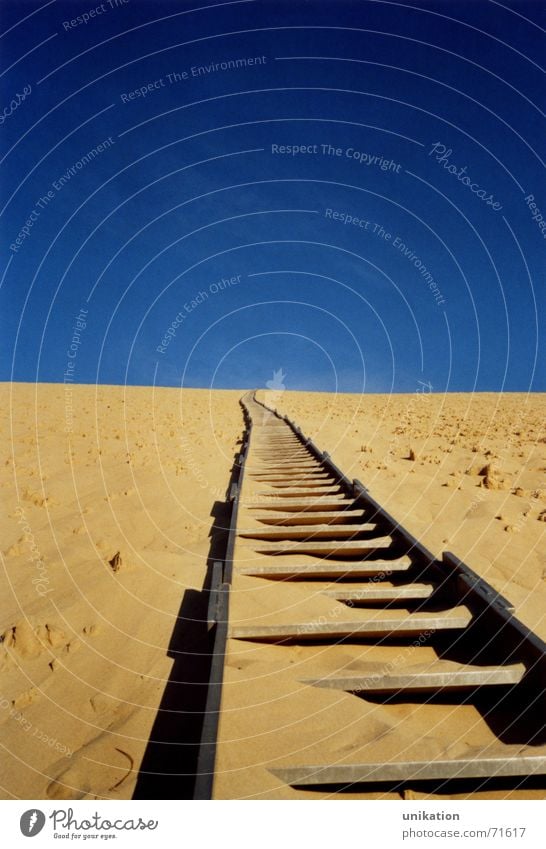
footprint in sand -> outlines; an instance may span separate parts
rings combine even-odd
[[[46,793],[47,798],[64,800],[73,799],[83,799],[90,791],[90,786],[86,778],[80,764],[69,767],[47,786]]]
[[[106,742],[105,736],[101,734],[98,738],[74,753],[75,760],[66,768],[66,759],[62,759],[55,765],[59,772],[46,788],[46,797],[50,799],[82,799],[89,795],[105,796],[110,793],[114,794],[134,771],[134,758],[130,753],[117,747],[113,747],[110,741]]]

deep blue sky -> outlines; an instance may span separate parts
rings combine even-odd
[[[73,381],[223,387],[262,386],[282,367],[287,389],[414,392],[422,380],[438,391],[546,390],[544,347],[544,233],[532,216],[546,215],[544,172],[544,4],[538,2],[426,2],[201,2],[27,2],[3,0],[0,14],[2,203],[1,380],[63,382],[70,358]],[[329,210],[369,222],[367,229],[335,220]],[[273,145],[308,145],[309,153],[273,153]],[[223,70],[213,64],[258,57],[259,63]],[[26,87],[31,90],[10,115],[10,104]],[[82,165],[81,159],[107,139],[106,147]],[[71,169],[74,173],[59,190],[54,184]],[[146,98],[129,94],[152,83]],[[221,290],[218,280],[236,280]],[[209,68],[196,77],[191,68]]]

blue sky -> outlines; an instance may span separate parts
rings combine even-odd
[[[234,388],[262,386],[282,367],[287,389],[413,393],[423,380],[437,391],[546,391],[543,327],[546,196],[544,189],[544,5],[538,2],[259,2],[24,2],[4,0],[0,13],[2,57],[0,138],[2,163],[1,380],[165,385]]]

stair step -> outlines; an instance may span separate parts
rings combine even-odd
[[[252,457],[266,461],[271,461],[283,458],[302,458],[313,457],[306,449],[277,449],[279,448],[268,451],[252,451]]]
[[[456,665],[440,661],[429,666],[415,667],[397,674],[374,674],[354,676],[332,677],[317,679],[306,679],[301,682],[320,688],[338,689],[350,692],[387,693],[421,692],[470,689],[483,686],[517,685],[525,675],[525,666],[521,664],[489,666],[485,667]]]
[[[238,574],[273,579],[302,578],[340,579],[346,578],[351,580],[372,577],[387,577],[393,574],[400,574],[408,571],[413,564],[408,556],[390,561],[372,561],[356,563],[338,564],[319,561],[308,564],[260,565],[237,569]]]
[[[312,465],[322,469],[322,464],[308,451],[304,451],[297,460],[290,460],[290,458],[283,460],[276,456],[271,457],[271,456],[260,458],[250,455],[252,459],[259,463],[264,469],[271,469],[277,467],[277,466],[284,469],[293,466]]]
[[[270,445],[269,447],[260,448],[252,447],[252,453],[257,456],[269,457],[272,461],[283,454],[305,454],[309,455],[309,449],[302,445]]]
[[[364,524],[328,525],[328,524],[312,526],[270,527],[255,528],[239,531],[239,537],[263,540],[302,540],[327,539],[339,539],[343,537],[351,537],[364,532],[374,532],[377,528],[377,524]]]
[[[380,637],[408,637],[428,631],[436,632],[442,630],[464,630],[469,624],[472,618],[471,612],[464,605],[442,613],[406,614],[399,617],[379,618],[362,621],[355,620],[348,622],[323,622],[315,621],[275,625],[235,626],[230,629],[229,636],[234,639],[253,640],[273,642],[284,640],[358,639]]]
[[[316,488],[321,490],[325,487],[331,487],[336,484],[331,476],[327,476],[319,478],[315,476],[314,477],[305,479],[295,478],[289,481],[277,481],[270,484],[271,488],[278,490],[284,490],[288,488],[294,489],[301,488]],[[268,483],[265,481],[261,480],[256,483]]]
[[[287,488],[281,492],[260,491],[256,494],[278,498],[309,497],[312,493],[308,491],[301,491],[297,488]],[[340,493],[340,487],[334,484],[333,486],[321,487],[317,489],[317,496],[320,496],[324,494],[335,494]]]
[[[296,465],[291,463],[288,467],[278,465],[267,467],[252,465],[250,469],[249,473],[256,475],[270,475],[275,476],[281,474],[285,474],[291,477],[298,474],[324,473],[323,469],[320,465],[313,462],[306,462]]]
[[[434,586],[430,584],[411,583],[401,586],[392,586],[386,587],[376,586],[345,590],[341,589],[327,590],[323,594],[343,602],[349,601],[354,602],[383,602],[410,600],[426,598],[430,597],[434,591]]]
[[[270,510],[279,512],[279,507],[284,511],[288,510],[295,511],[306,511],[310,512],[326,510],[334,510],[345,505],[349,507],[353,505],[354,501],[341,494],[337,495],[329,495],[317,497],[309,497],[307,493],[306,495],[296,499],[284,499],[278,502],[270,501],[256,505],[250,505],[250,509],[256,509],[265,511]]]
[[[254,467],[258,465],[262,466],[266,470],[274,466],[281,464],[288,465],[292,463],[298,464],[301,463],[312,463],[321,468],[321,464],[317,463],[316,459],[306,452],[280,452],[276,451],[266,455],[252,453],[249,457],[249,460]]]
[[[325,556],[335,556],[339,557],[364,555],[389,548],[392,544],[392,539],[389,535],[365,540],[333,541],[320,541],[288,542],[254,543],[252,548],[258,552],[271,555],[294,554],[304,553]]]
[[[273,433],[271,432],[253,435],[253,444],[256,445],[262,444],[269,441],[286,441],[286,440],[300,443],[300,440],[292,433],[286,430],[282,430],[278,433]]]
[[[252,442],[249,449],[253,452],[272,452],[276,450],[290,450],[294,449],[299,450],[309,450],[307,445],[299,441],[289,440],[271,440],[269,441],[260,442],[259,444]]]
[[[321,512],[317,511],[291,512],[282,512],[256,517],[261,523],[278,526],[309,525],[309,526],[325,524],[335,525],[349,523],[353,520],[360,520],[364,519],[366,511],[362,510],[347,510],[326,512]]]
[[[251,447],[253,451],[270,451],[275,449],[288,448],[301,449],[306,450],[308,447],[298,440],[288,439],[280,439],[276,440],[263,441],[259,443],[253,443]]]
[[[289,471],[289,466],[293,464],[297,465],[302,464],[312,464],[319,469],[324,470],[321,464],[317,463],[314,457],[306,453],[293,453],[287,454],[279,452],[274,452],[269,455],[259,455],[253,454],[248,456],[253,472],[258,466],[264,471],[270,471],[279,466],[287,467],[280,470],[284,471]]]
[[[316,470],[311,469],[305,472],[299,471],[296,479],[294,472],[285,473],[273,472],[251,472],[250,476],[258,482],[279,482],[288,483],[297,480],[315,480],[332,479],[330,475],[319,468]]]
[[[486,748],[484,754],[466,758],[445,759],[416,761],[391,761],[372,763],[348,764],[326,764],[270,768],[270,772],[286,784],[296,786],[390,782],[403,782],[420,780],[473,779],[499,777],[546,775],[546,752],[531,754],[522,754],[511,752],[491,758]]]

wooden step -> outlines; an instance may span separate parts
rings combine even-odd
[[[299,440],[295,438],[282,438],[272,439],[261,440],[257,442],[253,440],[251,446],[252,450],[262,450],[270,448],[275,448],[287,446],[292,447],[305,448],[306,446]]]
[[[354,504],[354,500],[350,499],[340,493],[339,495],[329,495],[317,497],[309,497],[308,495],[295,499],[284,499],[277,502],[269,501],[266,503],[262,502],[257,505],[250,505],[249,509],[268,511],[270,510],[279,512],[280,508],[283,511],[301,511],[310,512],[328,510],[336,510],[340,507],[346,506],[350,507]]]
[[[472,757],[464,758],[415,761],[390,761],[373,763],[345,764],[338,763],[270,768],[270,772],[286,784],[294,786],[333,785],[347,785],[360,783],[399,782],[430,780],[475,779],[541,775],[546,774],[546,753],[542,747],[540,753],[521,754],[509,749],[507,753],[491,757],[488,749],[484,749],[483,755],[476,754]],[[534,751],[528,747],[527,752]]]
[[[278,423],[278,426],[270,423],[262,427],[257,426],[253,431],[252,439],[256,440],[268,438],[297,438],[295,434],[289,426],[283,421]]]
[[[342,602],[349,602],[355,603],[405,601],[409,600],[429,598],[434,591],[434,586],[430,584],[414,583],[410,583],[402,586],[373,586],[347,590],[339,589],[324,591],[323,594]]]
[[[281,476],[257,473],[248,476],[257,484],[261,483],[281,487],[290,486],[294,487],[303,484],[311,484],[316,483],[321,486],[328,481],[331,485],[334,480],[332,477],[320,472],[309,471],[292,473],[288,476]]]
[[[282,498],[309,497],[313,493],[306,490],[302,491],[296,487],[294,488],[287,488],[282,491],[277,491],[273,492],[269,491],[258,491],[257,495],[262,495],[277,498]],[[316,490],[317,497],[327,494],[336,494],[341,492],[340,487],[336,485],[332,486],[322,487]]]
[[[363,520],[367,511],[358,510],[345,510],[339,511],[335,510],[322,512],[318,511],[287,512],[269,513],[255,518],[263,524],[278,526],[307,525],[311,526],[315,525],[328,524],[333,525],[349,523],[355,520]]]
[[[249,467],[253,473],[290,475],[300,471],[306,472],[310,471],[323,473],[327,473],[327,469],[315,459],[307,456],[299,458],[277,458],[271,461],[259,460],[253,459]]]
[[[262,483],[277,489],[284,489],[288,486],[294,487],[311,486],[315,485],[319,487],[326,486],[332,486],[335,482],[334,478],[330,475],[324,475],[319,473],[313,472],[309,474],[306,472],[298,472],[286,478],[271,477],[268,475],[250,475],[255,484]]]
[[[295,478],[289,481],[279,481],[271,483],[271,487],[276,490],[284,490],[287,488],[295,489],[305,487],[321,489],[325,487],[332,487],[334,484],[334,479],[330,476],[318,478],[314,476],[314,477],[305,479]],[[265,481],[258,481],[259,484],[261,482],[265,483]]]
[[[265,467],[269,467],[275,464],[283,463],[287,464],[292,462],[296,463],[305,462],[313,462],[318,465],[316,459],[306,452],[280,452],[276,451],[268,454],[259,454],[253,453],[249,454],[249,462],[253,465],[261,465]]]
[[[286,472],[290,472],[294,469],[298,469],[304,467],[323,470],[323,466],[314,458],[309,455],[302,455],[301,457],[268,459],[268,460],[254,457],[249,460],[250,467],[253,469],[259,468],[264,472],[278,470]]]
[[[305,471],[281,473],[277,472],[263,472],[261,471],[249,473],[250,477],[258,482],[262,481],[267,482],[283,482],[285,483],[297,480],[315,480],[332,479],[328,473],[318,468],[316,470],[312,469]]]
[[[279,457],[283,454],[307,454],[309,453],[308,449],[303,447],[303,445],[293,445],[282,447],[279,445],[272,445],[268,448],[252,448],[252,454],[256,457],[262,456],[272,458]]]
[[[289,434],[280,434],[277,436],[270,435],[272,436],[267,436],[262,439],[252,440],[252,447],[255,448],[263,447],[265,445],[302,445],[301,441],[296,436],[292,436]]]
[[[249,455],[249,462],[252,469],[257,466],[262,467],[264,471],[268,471],[272,468],[280,464],[290,465],[291,464],[311,463],[322,470],[324,470],[322,465],[316,461],[316,459],[305,453],[297,453],[283,454],[275,452],[270,455]]]
[[[288,465],[280,465],[278,462],[269,466],[251,464],[249,467],[249,473],[256,474],[271,474],[269,475],[285,474],[292,476],[296,474],[304,474],[316,472],[324,473],[323,467],[314,461],[306,461],[302,463],[291,463]]]
[[[286,428],[274,433],[270,428],[265,432],[257,432],[253,434],[252,442],[255,444],[270,440],[284,440],[299,441],[297,436],[291,431]]]
[[[307,474],[300,473],[287,479],[272,479],[265,477],[253,478],[256,484],[262,483],[277,489],[284,489],[288,487],[297,488],[304,486],[315,486],[321,488],[325,486],[331,486],[335,484],[334,480],[331,476],[316,474]]]
[[[251,546],[254,550],[260,553],[271,555],[296,554],[313,554],[323,556],[335,556],[339,558],[346,556],[363,556],[381,550],[388,549],[392,543],[392,539],[389,535],[366,540],[330,541],[280,542],[263,543],[258,541]]]
[[[261,462],[265,464],[269,463],[270,464],[280,460],[286,462],[291,458],[282,458],[280,455],[284,452],[274,451],[269,452],[250,452],[250,455]],[[306,449],[302,449],[300,450],[287,452],[290,455],[296,455],[298,459],[307,460],[311,460],[315,462],[319,462],[313,454]]]
[[[433,633],[446,630],[465,630],[472,619],[472,613],[463,605],[447,611],[436,613],[427,613],[403,614],[398,617],[376,618],[361,621],[355,620],[348,622],[333,621],[324,623],[319,620],[306,622],[272,625],[234,626],[229,631],[229,636],[234,639],[253,640],[272,642],[287,640],[312,640],[386,638],[410,637],[429,631]]]
[[[393,574],[401,574],[407,572],[413,564],[408,556],[390,561],[366,561],[354,563],[340,564],[318,561],[307,564],[288,564],[278,565],[269,563],[237,569],[238,574],[265,578],[286,580],[291,578],[295,579],[316,578],[327,580],[334,580],[347,579],[352,580],[368,578],[388,577]]]
[[[239,537],[263,540],[281,540],[302,539],[307,540],[311,538],[332,539],[340,539],[344,537],[351,537],[364,532],[375,532],[377,524],[369,524],[323,525],[309,526],[267,527],[239,530]]]
[[[298,442],[282,442],[259,446],[253,445],[251,448],[252,452],[258,454],[273,454],[276,452],[289,451],[287,452],[296,451],[307,452],[308,448],[300,443]]]
[[[268,438],[257,440],[252,440],[251,445],[252,450],[283,446],[285,445],[300,447],[307,447],[304,442],[294,437],[275,438],[272,437]]]
[[[411,692],[423,692],[453,690],[466,690],[484,686],[512,686],[520,683],[525,674],[525,666],[521,664],[490,666],[468,666],[440,661],[426,666],[416,666],[396,674],[376,674],[335,677],[331,676],[318,679],[306,679],[301,682],[315,687],[342,690],[349,692],[387,694]]]

